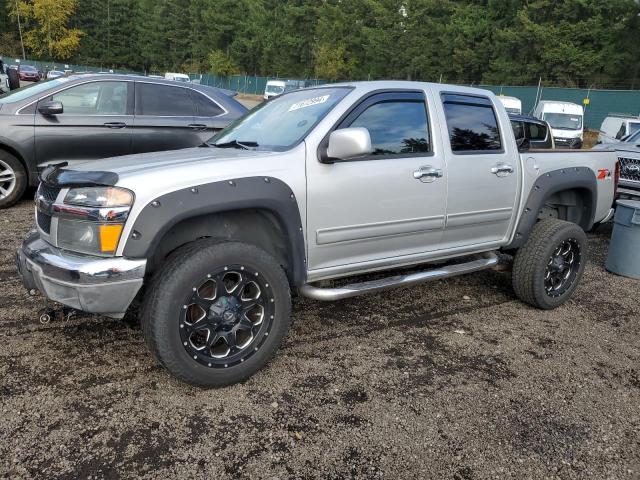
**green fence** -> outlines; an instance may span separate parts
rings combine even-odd
[[[190,78],[199,82],[204,85],[237,91],[244,94],[259,95],[263,95],[264,93],[267,81],[272,80],[290,80],[285,78],[244,75],[220,76],[213,74],[190,74]],[[326,83],[326,81],[317,79],[306,79],[306,86],[314,86]]]
[[[27,59],[16,59],[5,56],[4,57],[0,51],[0,57],[2,57],[5,64],[9,66],[23,64],[33,66],[42,72],[46,72],[52,70],[64,71],[65,70],[71,70],[75,73],[87,73],[110,72],[121,74],[136,74],[140,75],[141,73],[133,70],[121,69],[112,69],[93,66],[51,61],[43,61]]]

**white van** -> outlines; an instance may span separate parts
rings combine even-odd
[[[190,78],[188,75],[179,73],[167,72],[164,77],[165,79],[170,80],[182,82],[191,82]]]
[[[567,147],[572,148],[581,148],[583,139],[584,115],[583,106],[569,102],[553,101],[540,101],[534,111],[534,116],[548,122],[552,129],[555,144],[557,148]]]
[[[266,84],[265,89],[264,96],[263,96],[265,100],[279,95],[285,92],[286,82],[279,80],[269,80]]]
[[[522,114],[522,104],[521,100],[516,97],[500,95],[496,98],[498,98],[505,108],[506,112],[510,114],[518,114],[518,115]]]
[[[636,116],[609,114],[602,122],[598,138],[598,143],[606,144],[615,143],[623,138],[640,130],[640,117]]]

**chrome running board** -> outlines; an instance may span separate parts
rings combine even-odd
[[[380,279],[351,284],[335,288],[322,288],[307,284],[299,287],[300,295],[317,300],[328,301],[333,301],[394,288],[410,286],[426,282],[478,271],[493,267],[500,261],[495,253],[487,253],[485,257],[464,263],[451,265],[426,271],[402,275],[397,275]]]

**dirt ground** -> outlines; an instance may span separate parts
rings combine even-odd
[[[7,478],[386,478],[399,479],[574,478],[640,479],[640,282],[607,273],[603,267],[611,227],[605,227],[589,235],[592,256],[574,301],[554,311],[539,311],[521,304],[514,296],[508,272],[491,271],[332,304],[297,298],[294,305],[294,325],[283,347],[268,367],[243,384],[217,390],[203,390],[180,384],[155,363],[144,346],[138,324],[90,316],[41,326],[36,315],[44,300],[23,290],[14,266],[14,251],[32,224],[32,201],[25,200],[12,209],[0,211],[0,471]]]

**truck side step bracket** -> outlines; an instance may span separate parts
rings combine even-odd
[[[399,275],[332,288],[322,288],[307,283],[299,288],[300,295],[317,300],[328,301],[333,301],[400,287],[404,287],[478,271],[490,268],[499,263],[499,257],[494,253],[487,253],[483,258],[477,259],[464,263],[449,265],[420,272]]]

